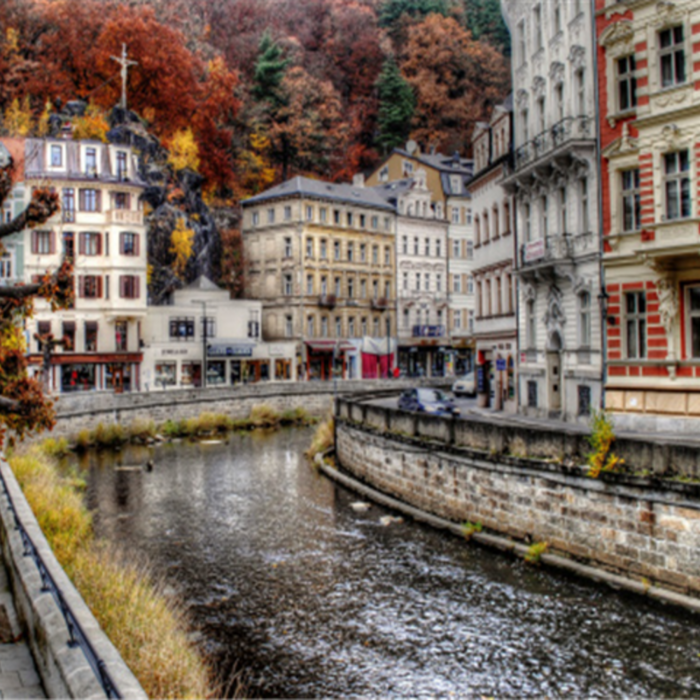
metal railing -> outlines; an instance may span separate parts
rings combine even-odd
[[[122,698],[106,667],[106,663],[98,655],[45,564],[32,540],[19,518],[4,477],[0,471],[0,480],[4,494],[7,498],[9,509],[13,516],[15,527],[22,539],[24,556],[31,556],[39,572],[42,584],[40,591],[51,593],[62,614],[68,630],[69,636],[68,646],[81,648],[90,666],[95,674],[108,698]]]
[[[520,267],[537,264],[562,262],[573,258],[573,243],[569,234],[555,234],[529,243],[525,243],[520,246]]]
[[[591,117],[585,116],[567,117],[561,120],[550,128],[545,130],[515,150],[515,169],[517,170],[537,160],[549,152],[574,139],[594,139],[594,121]]]

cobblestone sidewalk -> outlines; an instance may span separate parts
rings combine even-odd
[[[10,591],[7,574],[4,563],[0,558],[0,698],[46,698],[32,655],[26,642],[22,637],[12,595]]]

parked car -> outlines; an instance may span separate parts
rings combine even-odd
[[[476,394],[476,383],[474,370],[456,379],[452,386],[452,391],[456,397],[467,395],[472,396]]]
[[[404,410],[422,412],[435,415],[460,415],[460,409],[454,405],[452,397],[439,390],[430,388],[416,388],[405,390],[400,396],[398,402],[398,408]]]

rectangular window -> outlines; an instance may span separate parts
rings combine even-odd
[[[311,238],[307,238],[306,241],[306,254],[307,258],[313,258],[313,239]]]
[[[352,299],[354,296],[354,278],[350,277],[349,277],[347,281],[347,295],[348,299]]]
[[[635,108],[637,104],[637,91],[636,62],[634,54],[617,60],[618,108],[619,111],[626,111]]]
[[[402,251],[404,255],[408,255],[408,237],[403,235],[402,240]]]
[[[441,239],[436,239],[435,244],[435,253],[436,257],[441,257],[442,254],[441,249]]]
[[[326,239],[321,239],[320,242],[320,258],[323,259],[327,259],[327,243]]]
[[[63,167],[63,150],[62,146],[58,145],[51,145],[50,153],[51,163],[51,167]]]
[[[590,219],[589,198],[588,179],[584,177],[580,180],[581,200],[581,225],[582,227],[581,232],[590,232]]]
[[[339,210],[333,210],[333,221],[336,225],[340,225],[341,213]]]
[[[97,152],[95,148],[86,148],[85,153],[85,175],[92,177],[97,177]]]
[[[335,317],[335,337],[338,338],[342,337],[342,321],[341,317]]]
[[[536,348],[536,324],[535,301],[531,299],[526,302],[526,332],[527,348]]]
[[[461,241],[459,240],[453,240],[452,258],[454,259],[458,259],[462,256],[460,254],[461,252]]]
[[[324,317],[321,318],[321,337],[328,337],[328,318],[324,316]]]
[[[337,260],[336,261],[340,260],[341,255],[341,251],[340,242],[336,240],[333,244],[334,254],[334,260]]]
[[[543,48],[542,13],[540,4],[533,8],[533,27],[535,39],[535,49],[539,50]]]
[[[548,204],[548,200],[547,196],[542,196],[540,201],[541,211],[541,228],[542,238],[546,238],[549,234]]]
[[[97,321],[85,321],[85,352],[97,352]]]
[[[293,336],[293,317],[290,315],[285,315],[285,336],[289,338]]]
[[[354,337],[355,335],[355,318],[353,317],[349,317],[348,320],[348,336],[350,337]]]
[[[525,64],[527,59],[526,43],[526,39],[525,20],[522,20],[518,25],[517,39],[518,41],[518,49],[517,53],[519,60],[520,65]]]
[[[62,201],[62,217],[63,221],[68,223],[75,222],[75,190],[72,188],[64,188],[62,194],[63,194]]]
[[[538,133],[544,133],[546,126],[546,106],[545,97],[541,96],[537,101]]]
[[[186,341],[194,340],[195,330],[195,323],[194,318],[170,318],[169,323],[169,335],[171,340]]]
[[[334,293],[336,297],[340,297],[341,295],[341,278],[339,277],[335,277],[334,280]]]
[[[64,232],[63,237],[63,253],[66,258],[70,260],[73,260],[75,256],[74,233],[72,232]]]
[[[474,249],[474,245],[473,241],[469,240],[466,244],[466,256],[468,260],[472,260],[473,259]]]
[[[538,404],[537,382],[533,380],[528,380],[527,387],[528,407],[536,408]]]
[[[364,214],[360,214],[359,217],[359,224],[360,228],[365,228],[366,224],[366,217]]]
[[[133,256],[139,256],[139,239],[138,234],[130,232],[121,232],[120,237],[120,246],[122,255]]]
[[[430,289],[430,275],[429,273],[425,273],[424,277],[425,285],[425,291],[429,291]]]
[[[374,265],[378,264],[379,252],[379,247],[376,245],[374,245],[372,251],[372,261]]]
[[[321,295],[326,296],[328,292],[327,282],[327,278],[325,275],[321,277]]]
[[[290,274],[285,274],[283,277],[283,294],[286,296],[290,296],[293,294],[293,290],[292,275]]]
[[[7,251],[2,254],[0,258],[0,279],[7,279],[12,278],[13,274],[13,264],[12,255]]]
[[[119,352],[126,352],[128,349],[128,323],[125,321],[115,321],[115,350]]]
[[[627,349],[627,357],[637,359],[646,357],[646,325],[647,321],[646,316],[646,297],[644,292],[633,292],[625,294],[625,314]]]
[[[376,215],[371,217],[371,228],[373,229],[377,229],[378,227],[378,218]]]
[[[314,337],[315,335],[315,320],[313,316],[308,316],[307,321],[307,336],[310,337]]]
[[[313,220],[313,207],[311,206],[306,206],[306,221],[309,222]]]
[[[306,294],[309,295],[313,295],[313,275],[307,275]]]
[[[586,348],[590,347],[591,343],[591,298],[589,292],[583,292],[579,297],[579,330],[580,346]]]
[[[259,213],[260,212],[256,211],[252,213],[252,225],[254,226],[258,226],[259,224]]]
[[[560,232],[563,236],[567,231],[567,196],[565,187],[561,187],[559,190],[559,224]]]
[[[671,220],[690,217],[691,213],[690,168],[689,154],[687,150],[664,154],[664,179],[666,203],[666,219]]]
[[[39,321],[37,324],[37,335],[41,338],[47,339],[46,338],[51,332],[51,321]],[[38,352],[42,352],[43,346],[41,340],[37,340],[37,344]]]
[[[554,32],[558,33],[562,31],[562,15],[561,0],[554,0]]]
[[[97,256],[102,254],[101,244],[102,240],[101,234],[97,232],[84,232],[80,234],[80,248],[79,252],[81,255],[92,256]]]
[[[361,245],[360,243],[360,262],[366,262],[366,244],[362,243]]]
[[[415,272],[415,289],[416,291],[420,291],[421,287],[421,275],[418,271],[416,274]]]
[[[87,299],[95,299],[102,298],[102,277],[94,275],[85,275],[79,277],[79,297]]]
[[[577,99],[577,115],[581,116],[587,114],[586,99],[585,76],[585,70],[582,68],[575,72],[576,97]]]
[[[441,293],[442,289],[442,275],[437,273],[436,278],[436,291]]]
[[[430,256],[430,251],[431,247],[430,244],[430,240],[429,238],[425,238],[425,256],[428,257]]]
[[[366,281],[367,280],[363,279],[360,282],[360,297],[364,300],[367,296],[367,286]]]
[[[113,195],[113,205],[114,209],[121,210],[130,210],[130,194],[123,192],[114,192]]]
[[[320,221],[324,224],[327,220],[327,210],[325,207],[320,209],[319,214],[320,212]]]
[[[452,223],[455,224],[459,224],[460,222],[460,211],[459,207],[452,207],[451,210],[451,215]]]
[[[691,350],[693,358],[700,358],[700,286],[690,286],[687,291],[688,297],[687,306],[688,310],[688,319],[691,342]]]
[[[117,171],[117,178],[121,181],[126,180],[128,176],[127,159],[127,153],[124,151],[117,151],[116,157]]]
[[[347,258],[348,262],[352,262],[354,258],[354,245],[352,242],[348,242],[347,247]]]
[[[268,224],[271,224],[275,222],[275,212],[274,208],[271,208],[267,210],[267,220]]]
[[[559,121],[563,120],[565,115],[564,104],[564,87],[563,83],[558,83],[555,87],[555,102],[557,118]]]
[[[101,191],[94,189],[79,189],[80,210],[84,212],[101,212]]]
[[[659,33],[659,53],[661,76],[661,84],[662,88],[672,87],[686,82],[684,39],[684,35],[683,26],[676,27],[664,30]]]
[[[55,254],[55,235],[53,231],[40,231],[34,230],[32,233],[32,253],[39,255]]]
[[[353,212],[347,212],[347,216],[346,217],[347,221],[347,225],[348,227],[352,227],[354,222]]]
[[[216,338],[216,331],[215,318],[208,316],[200,318],[200,335],[203,339]]]
[[[384,264],[388,267],[391,263],[391,248],[387,246],[384,250],[385,255],[384,256]]]
[[[121,298],[130,299],[137,299],[140,295],[140,281],[138,276],[134,275],[122,275],[120,278],[120,294]]]
[[[414,255],[419,255],[419,241],[418,237],[414,237]]]
[[[591,387],[586,385],[578,385],[578,416],[589,416],[591,411]]]
[[[641,226],[640,182],[640,173],[639,169],[634,169],[621,172],[621,183],[622,211],[623,215],[622,228],[625,232],[640,230]]]
[[[292,210],[291,206],[287,205],[284,208],[284,220],[286,221],[290,221],[292,217]]]
[[[461,293],[461,275],[454,275],[453,278],[453,292],[456,293]]]
[[[64,321],[62,324],[63,348],[64,351],[71,352],[75,350],[75,337],[76,333],[75,322],[71,321]]]
[[[292,241],[291,237],[284,237],[284,258],[292,258]]]

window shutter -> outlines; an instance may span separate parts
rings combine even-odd
[[[101,199],[102,191],[97,189],[95,194],[96,194],[95,198],[96,202],[96,210],[97,212],[101,212]]]
[[[31,235],[31,247],[33,255],[38,253],[38,233],[36,230],[32,230]]]
[[[119,249],[122,256],[125,252],[125,233],[121,231],[120,236],[120,247]]]
[[[79,252],[80,256],[85,254],[86,242],[86,235],[83,231],[79,235]]]
[[[130,209],[131,208],[130,199],[131,196],[130,193],[126,193],[125,198],[125,207],[126,209]]]
[[[79,275],[79,297],[84,299],[85,295],[85,277],[81,275],[80,277]]]
[[[134,291],[133,298],[138,299],[140,298],[140,279],[137,275],[134,278]]]
[[[102,298],[103,286],[103,281],[102,276],[98,276],[97,278],[96,293],[97,298]]]
[[[120,296],[121,298],[125,298],[125,276],[120,276]]]
[[[135,257],[140,255],[140,235],[138,234],[134,234],[134,253]]]
[[[85,211],[85,190],[80,188],[79,193],[79,207],[80,211]]]
[[[50,233],[49,252],[51,254],[55,254],[56,250],[56,236],[55,231],[52,230]]]
[[[101,256],[102,252],[102,234],[98,233],[96,234],[92,234],[96,236],[96,243],[97,241],[96,250],[96,254]]]

